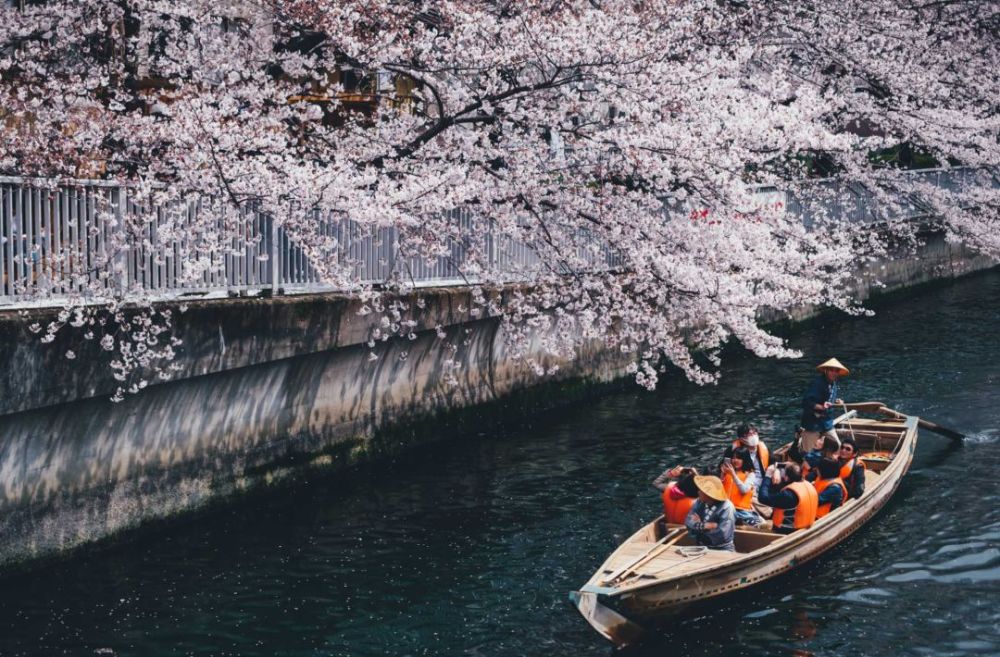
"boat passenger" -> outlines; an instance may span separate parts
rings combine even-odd
[[[772,523],[775,532],[785,534],[791,533],[797,530],[810,527],[815,522],[818,503],[818,495],[812,484],[802,479],[801,468],[796,463],[786,463],[769,466],[761,483],[757,500],[762,504],[773,507]]]
[[[731,458],[734,451],[740,448],[746,449],[751,454],[751,461],[759,481],[770,462],[770,454],[767,447],[760,438],[756,427],[748,422],[738,426],[736,432],[736,438],[726,447],[721,460],[701,464],[701,471],[706,472],[721,473],[722,466],[726,459]],[[662,473],[653,485],[662,490],[670,479],[677,479],[681,466],[676,466]]]
[[[693,468],[676,466],[664,472],[653,482],[653,486],[662,492],[663,512],[666,522],[674,524],[683,524],[691,508],[698,497],[698,490],[694,482],[697,471]],[[675,477],[677,481],[670,481]]]
[[[790,446],[785,454],[785,460],[794,462],[801,465],[803,462],[803,455],[800,451],[801,440],[804,429],[799,425],[797,425]]]
[[[762,523],[763,519],[754,509],[752,505],[753,497],[759,483],[759,478],[755,472],[750,453],[746,449],[740,448],[733,451],[732,456],[724,461],[721,471],[721,478],[729,500],[733,503],[735,510],[735,517],[736,525],[747,525],[756,527]]]
[[[838,461],[841,465],[840,476],[845,485],[849,498],[854,499],[861,497],[865,488],[866,469],[864,463],[859,454],[856,442],[853,438],[848,437],[843,440],[838,455]]]
[[[820,373],[812,380],[803,397],[800,422],[802,429],[799,446],[799,450],[803,455],[819,447],[821,438],[828,436],[839,442],[839,438],[833,427],[834,414],[833,407],[844,402],[839,398],[838,379],[849,374],[849,370],[834,357],[816,367]]]
[[[770,463],[770,455],[767,447],[760,438],[756,427],[752,424],[744,423],[737,428],[737,438],[725,452],[724,458],[731,458],[735,450],[742,448],[747,450],[751,458],[752,466],[758,481],[763,477],[765,471]]]
[[[734,539],[735,515],[733,504],[728,500],[721,479],[711,475],[698,475],[693,478],[699,492],[699,497],[688,514],[684,524],[697,543],[714,550],[735,551]]]
[[[847,488],[839,477],[840,465],[836,459],[823,459],[817,466],[818,476],[814,484],[818,496],[817,501],[817,518],[821,518],[839,507],[847,498]]]
[[[840,442],[827,436],[823,440],[821,449],[811,451],[804,455],[802,463],[801,462],[803,478],[813,482],[817,476],[816,469],[819,463],[825,459],[837,460],[840,447]]]

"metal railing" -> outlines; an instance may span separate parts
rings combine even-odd
[[[784,193],[786,210],[800,219],[807,228],[811,228],[817,217],[824,215],[828,218],[853,224],[868,224],[892,220],[896,221],[926,218],[934,214],[934,207],[919,191],[895,196],[890,204],[880,202],[872,190],[857,182],[848,182],[832,178],[809,184],[809,198]],[[962,194],[975,187],[985,186],[1000,189],[1000,181],[992,170],[979,168],[956,167],[948,169],[929,169],[909,171],[906,175],[911,179],[942,191],[956,194],[955,198],[962,198]]]
[[[399,233],[395,227],[370,228],[314,210],[305,213],[311,239],[300,240],[270,214],[251,202],[238,210],[207,197],[153,207],[128,187],[101,181],[77,181],[56,186],[32,179],[0,177],[0,307],[42,306],[101,299],[104,294],[150,298],[172,298],[188,295],[221,295],[334,291],[308,256],[304,243],[325,243],[321,258],[334,260],[328,264],[359,283],[380,283],[395,277],[423,287],[462,284],[489,275],[492,280],[526,281],[546,265],[531,244],[496,231],[494,225],[464,209],[445,215],[451,232],[446,251],[431,259],[399,253]],[[763,205],[778,203],[809,226],[821,215],[853,223],[929,216],[932,206],[916,193],[895,199],[889,208],[864,186],[833,179],[814,183],[806,199],[771,188],[758,192]],[[974,185],[1000,186],[992,171],[955,168],[910,173],[939,190],[960,192]],[[611,247],[581,229],[573,234],[573,265],[607,270],[621,264]]]
[[[303,243],[324,243],[320,256],[332,269],[361,284],[378,284],[394,277],[422,287],[469,283],[486,273],[515,281],[527,278],[544,264],[529,244],[495,232],[493,224],[464,209],[445,214],[451,236],[446,239],[447,251],[432,257],[399,254],[400,232],[394,227],[368,227],[314,210],[305,212],[310,239],[300,240],[270,214],[251,202],[238,209],[207,197],[155,206],[140,199],[130,188],[99,181],[78,181],[52,186],[44,181],[0,176],[0,307],[61,305],[66,301],[100,300],[108,295],[162,299],[191,295],[234,295],[267,291],[278,294],[335,291],[309,257]],[[614,266],[615,260],[605,247],[596,256],[589,251],[582,255],[596,266]]]

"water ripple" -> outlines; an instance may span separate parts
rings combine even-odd
[[[1000,439],[1000,429],[988,429],[968,434],[966,434],[963,440],[963,443],[971,445],[975,445],[995,443]]]
[[[838,547],[792,574],[716,602],[697,616],[663,626],[640,655],[697,657],[801,655],[1000,655],[1000,625],[995,598],[1000,571],[1000,508],[993,483],[1000,466],[1000,405],[996,405],[997,336],[1000,332],[1000,272],[924,292],[923,298],[881,306],[875,318],[823,322],[789,339],[809,357],[795,362],[731,358],[718,387],[698,388],[673,375],[653,394],[634,389],[539,416],[520,426],[476,426],[472,433],[441,427],[453,439],[370,470],[308,481],[296,488],[249,496],[206,515],[135,536],[132,542],[80,554],[0,585],[0,654],[23,657],[102,654],[177,657],[192,655],[271,657],[450,655],[608,657],[608,647],[565,602],[566,592],[582,584],[615,546],[658,511],[659,501],[648,483],[668,465],[711,463],[742,420],[755,421],[772,447],[792,436],[803,386],[818,359],[836,355],[853,369],[841,392],[849,399],[878,399],[946,426],[980,428],[961,445],[922,430],[911,473],[878,516]]]

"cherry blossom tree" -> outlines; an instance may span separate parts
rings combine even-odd
[[[4,120],[0,172],[58,180],[93,175],[128,183],[151,209],[206,196],[232,213],[251,204],[272,216],[329,284],[364,298],[365,309],[382,315],[369,344],[408,335],[420,305],[412,301],[412,267],[462,251],[459,269],[474,290],[473,316],[499,316],[512,351],[530,361],[537,348],[564,360],[593,340],[635,357],[635,379],[650,388],[668,362],[698,382],[714,381],[721,347],[734,339],[759,356],[793,356],[783,341],[760,327],[761,319],[812,304],[859,311],[849,280],[859,263],[914,233],[913,208],[950,235],[988,254],[1000,254],[997,184],[989,168],[1000,162],[1000,14],[994,2],[847,0],[836,2],[726,1],[276,0],[229,2],[138,0],[65,0],[5,9],[0,24],[0,105]],[[45,332],[96,320],[79,309],[83,300],[104,300],[113,317],[103,338],[123,381],[173,357],[168,318],[138,290],[116,287],[112,254],[103,274]],[[202,276],[206,254],[230,249],[215,214],[160,216],[156,228],[161,242],[182,244],[186,276]],[[393,229],[391,269],[381,281],[363,280],[329,226],[346,221],[364,234]],[[962,188],[944,188],[909,170],[920,162],[972,168]],[[876,227],[834,210],[860,192],[871,197]],[[154,213],[137,212],[110,253],[142,235]],[[496,250],[512,243],[529,247],[532,257],[503,263]]]

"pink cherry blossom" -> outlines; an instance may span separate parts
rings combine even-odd
[[[358,296],[375,318],[369,344],[407,336],[425,303],[400,302],[414,291],[413,268],[463,254],[456,267],[473,292],[466,319],[500,317],[508,350],[543,376],[595,342],[635,358],[634,377],[650,388],[669,362],[700,383],[716,380],[720,348],[734,339],[759,356],[786,357],[796,353],[760,325],[762,313],[782,314],[809,304],[860,312],[850,281],[859,264],[920,238],[912,214],[986,254],[1000,255],[999,186],[990,168],[1000,162],[1000,48],[994,3],[855,0],[807,4],[781,1],[495,1],[301,0],[229,3],[194,0],[64,0],[0,9],[0,174],[61,179],[100,177],[127,183],[138,211],[127,215],[96,275],[80,274],[68,314],[48,327],[43,342],[69,324],[99,325],[122,394],[145,387],[151,369],[166,373],[175,353],[170,317],[145,291],[119,287],[115,254],[130,240],[153,252],[168,245],[192,285],[233,252],[232,236],[248,230],[239,213],[250,204],[272,215],[328,285]],[[347,223],[362,236],[395,235],[381,261],[388,273],[373,285],[332,227]],[[945,174],[915,174],[899,164],[936,163]],[[878,214],[854,219],[860,198]],[[941,185],[960,164],[962,186]],[[196,201],[211,209],[192,218],[184,209]],[[39,296],[58,292],[39,283]],[[522,246],[531,257],[511,257]]]

